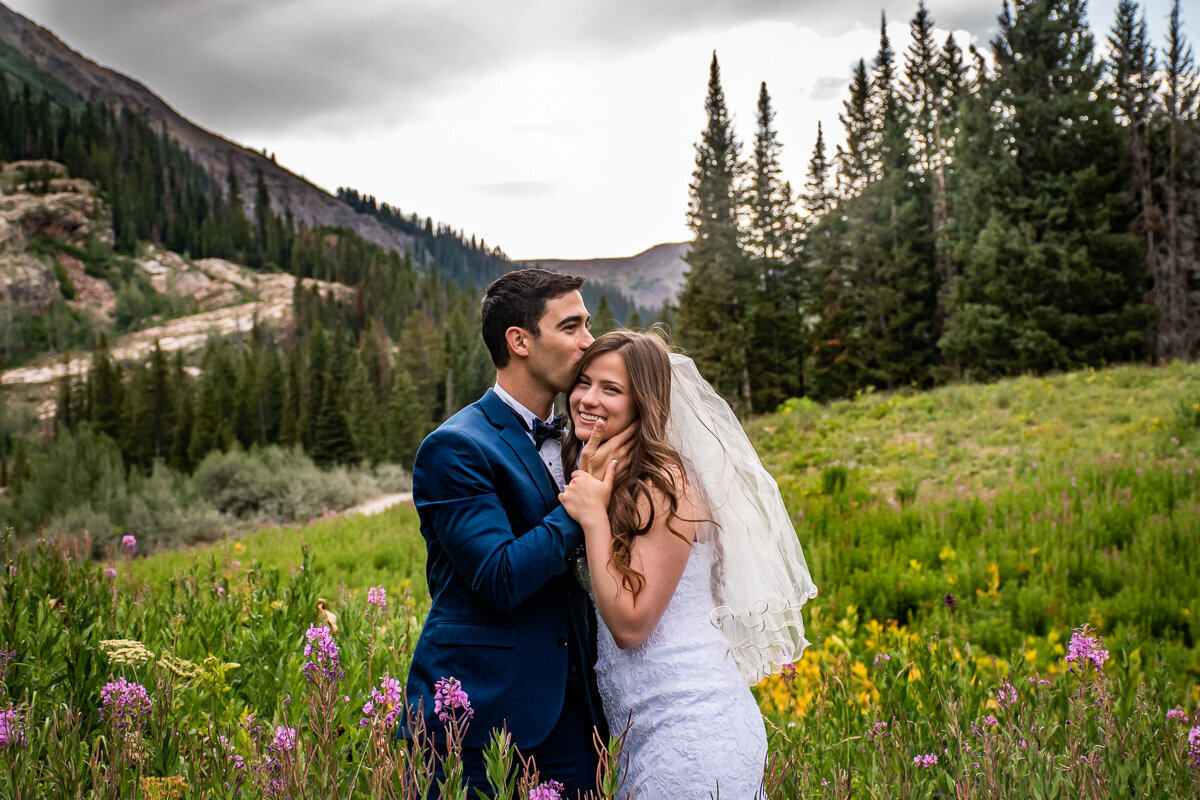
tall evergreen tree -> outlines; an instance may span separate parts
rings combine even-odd
[[[1182,31],[1179,1],[1173,4],[1164,56],[1163,107],[1160,137],[1165,140],[1165,161],[1159,181],[1162,187],[1163,231],[1156,256],[1152,298],[1159,315],[1154,351],[1159,359],[1192,359],[1200,342],[1200,188],[1200,83],[1191,47]]]
[[[959,172],[972,171],[966,195],[954,207],[987,217],[982,226],[959,225],[956,232],[966,258],[954,289],[952,317],[941,340],[943,353],[958,370],[978,376],[1067,368],[1136,357],[1143,353],[1151,311],[1140,301],[1144,291],[1137,239],[1127,232],[1129,222],[1122,199],[1121,140],[1110,102],[1104,97],[1082,0],[1025,0],[1005,9],[999,20],[1000,31],[992,42],[996,74],[987,89],[986,125],[980,133],[992,140],[985,163],[970,157],[980,151],[960,151]]]
[[[741,247],[742,234],[737,213],[741,204],[739,182],[741,173],[740,146],[734,133],[721,85],[718,59],[714,52],[710,68],[706,106],[707,124],[696,147],[696,164],[690,189],[689,224],[696,237],[685,260],[690,266],[678,299],[678,336],[680,342],[693,357],[701,371],[727,399],[735,399],[738,413],[751,413],[748,353],[750,332],[746,299],[752,289],[751,271]]]

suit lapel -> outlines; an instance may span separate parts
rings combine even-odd
[[[515,412],[498,397],[490,388],[478,403],[491,423],[499,429],[499,436],[511,449],[523,466],[541,495],[547,509],[551,509],[557,505],[557,489],[554,485],[548,470],[540,457],[536,448]]]

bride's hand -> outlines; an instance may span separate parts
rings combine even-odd
[[[559,495],[559,500],[570,516],[578,523],[586,528],[592,524],[607,523],[607,508],[611,495],[616,465],[616,461],[610,461],[601,480],[581,468],[571,475],[571,481]]]
[[[579,469],[589,472],[594,478],[602,479],[610,462],[623,460],[628,452],[629,446],[637,430],[637,421],[634,422],[608,440],[600,442],[606,427],[606,420],[600,420],[594,425],[592,433],[580,452]]]

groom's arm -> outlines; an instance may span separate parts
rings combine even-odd
[[[568,570],[568,552],[584,542],[582,530],[559,505],[530,531],[514,532],[496,490],[495,478],[491,466],[476,442],[459,432],[441,429],[430,435],[419,450],[413,472],[414,504],[447,553],[456,570],[480,598],[503,613],[510,612],[555,576]]]

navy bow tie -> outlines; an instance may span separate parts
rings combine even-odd
[[[533,433],[536,448],[540,451],[543,444],[547,439],[560,439],[566,428],[566,414],[561,414],[553,417],[549,424],[535,418],[533,422]]]

